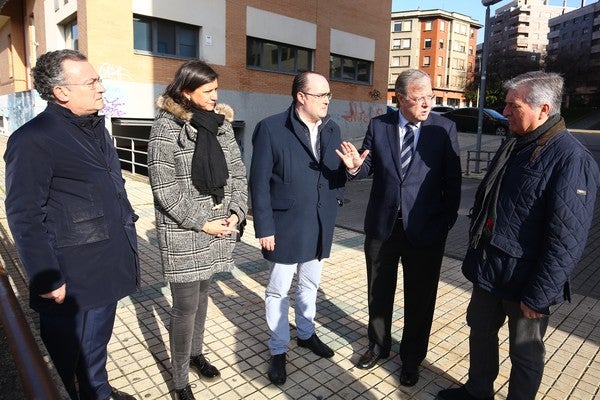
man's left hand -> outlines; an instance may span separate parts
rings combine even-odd
[[[543,315],[535,311],[530,308],[525,304],[521,301],[520,306],[520,307],[525,317],[529,319],[534,319],[541,318],[542,316]]]

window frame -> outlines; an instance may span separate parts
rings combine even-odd
[[[265,71],[296,75],[301,72],[314,70],[314,50],[290,44],[263,39],[250,36],[246,36],[246,69]],[[268,55],[264,52],[269,49],[270,45],[271,52],[277,50],[276,68],[271,68],[265,65],[273,65],[276,63],[266,63],[266,58]],[[283,64],[285,53],[291,50],[292,56],[285,59],[294,59],[294,65],[293,69],[284,68]],[[249,64],[249,58],[257,56],[250,54],[255,44],[259,47],[258,64]],[[305,51],[307,56],[307,69],[302,69],[299,65],[299,51]],[[271,53],[271,60],[273,60],[273,54]]]
[[[175,21],[135,14],[133,15],[134,51],[136,54],[185,59],[194,59],[200,57],[200,27]],[[174,52],[159,51],[159,43],[160,36],[159,31],[162,29],[174,29],[174,41],[173,46]],[[149,37],[143,38],[145,44],[149,45],[150,50],[144,49],[136,48],[136,23],[143,23],[149,25]],[[193,43],[188,44],[183,41],[183,34],[190,32],[193,39]],[[188,48],[193,48],[194,55],[185,54],[181,50],[182,45]]]
[[[373,62],[367,60],[331,53],[330,58],[329,79],[333,81],[337,81],[351,83],[366,85],[372,85],[373,77]],[[351,61],[354,67],[354,77],[350,79],[344,77],[347,67],[344,63],[344,61]],[[368,67],[368,80],[359,80],[361,73],[360,63],[366,63]],[[339,74],[334,74],[333,64],[336,59],[340,59],[339,65],[341,66],[339,69]]]

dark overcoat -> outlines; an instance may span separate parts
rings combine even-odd
[[[296,263],[329,257],[332,243],[334,226],[338,208],[343,204],[343,196],[346,179],[345,167],[335,152],[341,145],[341,136],[339,126],[327,116],[320,126],[320,160],[316,159],[311,149],[308,136],[308,128],[298,119],[293,106],[285,112],[268,117],[257,124],[253,136],[253,152],[250,175],[250,188],[256,238],[275,236],[275,251],[262,250],[264,257],[271,261],[281,263]]]
[[[137,218],[126,195],[120,163],[110,137],[104,126],[104,117],[78,117],[65,108],[50,102],[44,111],[13,133],[9,138],[5,155],[6,167],[6,197],[5,204],[8,222],[21,260],[29,279],[31,307],[39,312],[67,314],[107,305],[135,291],[139,282],[136,232],[134,223]],[[66,283],[66,301],[60,305],[49,299],[42,299],[39,295],[53,291]]]

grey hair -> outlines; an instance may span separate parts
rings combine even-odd
[[[32,74],[34,82],[34,87],[38,92],[42,99],[52,102],[57,102],[53,92],[54,87],[61,85],[65,82],[64,70],[62,65],[64,60],[85,61],[88,59],[80,52],[68,49],[54,51],[48,52],[40,56],[37,61],[35,66],[32,70]]]
[[[532,71],[517,76],[504,83],[504,90],[517,90],[523,87],[530,89],[523,100],[531,106],[540,106],[543,104],[549,104],[550,108],[549,115],[559,114],[561,111],[561,103],[563,90],[564,80],[558,73],[548,73],[541,71]]]
[[[396,80],[395,85],[395,93],[405,96],[408,94],[407,89],[410,84],[415,81],[423,79],[428,79],[431,83],[431,78],[428,74],[423,71],[416,69],[408,69],[399,74]]]

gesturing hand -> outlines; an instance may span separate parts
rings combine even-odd
[[[361,155],[352,143],[345,141],[341,143],[340,150],[336,149],[336,153],[341,159],[346,167],[351,173],[355,173],[362,165],[365,159],[369,153],[369,150],[365,150]]]

